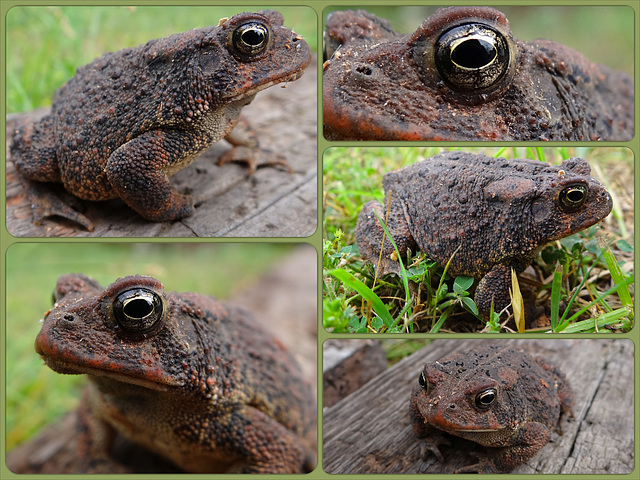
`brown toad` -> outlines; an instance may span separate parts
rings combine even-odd
[[[539,358],[534,358],[518,349],[501,346],[485,346],[463,353],[458,353],[425,366],[412,393],[410,404],[410,415],[414,433],[426,448],[424,454],[430,450],[443,462],[438,445],[447,442],[445,434],[455,435],[488,447],[485,453],[478,454],[479,463],[464,467],[457,472],[499,473],[508,472],[532,458],[550,440],[552,431],[560,426],[563,417],[570,412],[573,401],[571,389],[564,375],[552,364]]]
[[[358,247],[363,258],[377,265],[380,257],[380,274],[400,271],[394,248],[387,238],[374,212],[384,221],[402,256],[408,250],[422,252],[443,266],[451,259],[448,271],[453,276],[472,276],[480,280],[474,296],[481,316],[488,319],[492,300],[497,313],[510,304],[511,268],[518,274],[523,271],[546,244],[584,229],[600,221],[612,211],[612,199],[606,189],[590,175],[590,166],[585,160],[577,158],[567,159],[560,165],[551,165],[540,161],[521,159],[508,160],[456,151],[443,153],[384,175],[383,186],[386,193],[385,204],[373,200],[364,205],[358,217],[355,232]]]
[[[148,276],[132,276],[119,279],[105,289],[91,279],[79,273],[59,277],[55,294],[56,303],[46,316],[35,343],[36,350],[54,371],[65,374],[85,374],[88,380],[79,412],[79,455],[84,461],[82,472],[105,473],[123,471],[122,466],[110,456],[115,431],[129,440],[162,456],[186,472],[298,473],[311,470],[314,461],[316,408],[309,384],[303,379],[298,365],[279,340],[269,335],[244,309],[195,293],[167,293],[160,282]]]
[[[491,7],[464,7],[442,8],[426,19],[414,33],[405,36],[395,32],[387,21],[365,11],[335,11],[328,16],[325,32],[325,50],[329,59],[325,63],[323,77],[323,117],[325,138],[333,140],[630,140],[633,136],[633,84],[626,74],[592,63],[578,52],[549,40],[536,40],[526,43],[513,38],[508,21],[501,12]]]
[[[221,21],[218,25],[184,32],[105,55],[78,69],[75,75],[55,93],[51,113],[37,123],[22,126],[15,131],[11,148],[12,160],[21,174],[32,181],[62,183],[67,191],[82,199],[94,201],[119,198],[145,218],[154,221],[171,221],[191,215],[200,198],[181,194],[171,187],[169,177],[192,162],[212,144],[224,138],[235,146],[220,161],[245,160],[253,170],[257,161],[285,163],[278,155],[259,151],[256,139],[240,116],[242,108],[251,102],[259,91],[279,83],[293,81],[300,77],[311,60],[311,52],[305,41],[293,31],[283,26],[283,18],[278,11],[263,11],[258,13],[243,13]],[[51,212],[34,212],[38,214],[60,214],[92,229],[91,221],[52,199]]]

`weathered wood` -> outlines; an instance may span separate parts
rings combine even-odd
[[[273,333],[290,349],[301,365],[304,375],[316,391],[317,355],[317,255],[312,245],[302,245],[297,248],[275,268],[234,294],[230,302],[240,305],[254,312],[265,328]],[[33,438],[8,453],[7,464],[14,473],[75,473],[79,462],[77,451],[76,412],[71,412],[63,418],[46,426]],[[113,455],[133,473],[171,473],[179,470],[164,459],[126,440],[118,435],[115,440]]]
[[[331,339],[325,341],[323,345],[323,386],[322,390],[323,398],[323,408],[331,407],[340,400],[358,389],[387,368],[387,358],[386,353],[379,339]]]
[[[544,357],[556,363],[566,375],[573,390],[575,399],[572,418],[562,424],[563,436],[553,433],[550,442],[528,463],[517,468],[513,473],[621,474],[630,473],[634,466],[633,398],[634,348],[630,340],[486,340],[435,340],[426,347],[406,358],[324,413],[323,430],[323,467],[326,472],[334,474],[361,473],[450,473],[463,466],[473,464],[477,460],[468,453],[480,449],[472,442],[454,438],[451,447],[440,447],[446,462],[441,465],[433,455],[425,461],[420,460],[420,448],[412,433],[408,413],[409,395],[425,362],[436,360],[452,353],[469,349],[479,342],[516,345],[531,354]]]
[[[193,164],[172,176],[172,183],[179,191],[200,196],[205,195],[210,199],[198,206],[193,216],[178,221],[158,223],[145,220],[119,200],[100,202],[82,201],[83,213],[94,222],[95,229],[92,233],[69,221],[56,217],[47,218],[40,227],[32,224],[31,207],[9,156],[8,147],[14,129],[20,123],[36,120],[46,113],[47,109],[7,116],[7,228],[12,235],[22,237],[56,236],[135,237],[304,237],[313,234],[317,225],[317,70],[313,62],[301,78],[283,88],[276,86],[259,93],[253,103],[243,110],[243,115],[257,132],[262,147],[285,156],[294,173],[278,167],[263,167],[250,175],[246,166],[237,164],[216,165],[218,157],[231,147],[223,140],[214,145]]]

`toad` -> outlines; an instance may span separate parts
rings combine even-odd
[[[496,312],[500,312],[510,304],[511,269],[517,274],[525,270],[545,245],[593,225],[607,216],[612,211],[612,199],[604,186],[591,176],[589,164],[584,159],[570,158],[557,165],[526,159],[508,160],[452,150],[383,175],[383,185],[386,195],[384,206],[379,201],[370,201],[360,210],[355,230],[356,241],[362,258],[378,266],[378,274],[399,273],[400,267],[393,247],[375,215],[384,221],[401,254],[420,251],[444,267],[450,260],[448,274],[470,276],[479,280],[475,294],[475,301],[482,317],[488,320],[492,301]]]
[[[112,473],[124,470],[110,455],[111,441],[115,433],[167,459],[186,472],[299,473],[313,469],[315,446],[315,401],[296,361],[279,340],[267,333],[249,313],[241,308],[197,293],[167,293],[160,282],[152,277],[136,275],[118,279],[105,289],[92,279],[79,273],[60,276],[55,291],[55,305],[45,315],[42,328],[36,339],[35,348],[50,368],[61,374],[84,374],[88,379],[79,411],[79,455],[85,462],[83,473]]]
[[[284,26],[281,14],[275,10],[256,13],[243,13],[221,21],[218,25],[184,32],[105,55],[78,69],[75,75],[55,93],[51,110],[41,121],[19,127],[12,137],[11,156],[18,172],[31,181],[62,183],[66,191],[81,199],[95,201],[119,198],[146,219],[159,222],[176,220],[193,214],[195,206],[204,199],[178,193],[170,184],[169,177],[190,164],[212,144],[224,138],[235,147],[220,158],[221,163],[232,160],[246,161],[252,171],[258,162],[287,164],[278,154],[259,150],[256,137],[240,116],[242,108],[251,102],[258,92],[276,84],[297,80],[311,61],[310,49],[302,37]],[[56,200],[50,198],[35,215],[36,224],[46,215],[61,215],[92,229],[92,224],[87,218]]]
[[[564,417],[570,414],[573,401],[572,391],[564,375],[551,363],[540,358],[534,358],[518,349],[501,346],[483,346],[464,353],[458,353],[425,366],[411,395],[410,414],[414,434],[426,448],[424,453],[433,452],[440,461],[445,461],[437,445],[447,442],[447,434],[467,439],[486,447],[486,453],[478,453],[478,463],[461,468],[456,472],[505,473],[530,460],[549,442],[553,430],[559,428]]]
[[[633,136],[633,84],[628,75],[591,62],[578,52],[548,40],[520,41],[514,38],[504,15],[494,8],[465,6],[439,9],[412,34],[404,35],[395,32],[388,21],[362,10],[334,11],[327,19],[325,33],[326,60],[323,75],[323,116],[325,137],[330,140],[519,140],[630,140]]]

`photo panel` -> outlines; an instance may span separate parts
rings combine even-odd
[[[634,343],[627,339],[552,339],[520,340],[508,339],[366,340],[332,339],[324,342],[324,384],[332,384],[337,370],[340,381],[358,383],[361,368],[352,368],[363,359],[378,358],[380,349],[396,361],[359,388],[338,399],[323,410],[323,469],[329,474],[450,474],[454,473],[569,474],[630,474],[634,468]],[[605,448],[593,449],[594,438],[601,445],[615,445],[615,455]],[[339,361],[326,360],[339,356]]]
[[[190,472],[303,473],[315,469],[317,404],[317,253],[312,245],[260,243],[199,244],[103,243],[21,243],[10,246],[7,256],[7,334],[12,340],[7,346],[7,465],[13,473],[183,473]]]
[[[8,141],[6,222],[9,233],[17,237],[85,236],[114,237],[309,237],[317,228],[317,15],[308,6],[246,9],[238,6],[162,6],[16,6],[7,13],[7,121]]]
[[[634,137],[633,51],[634,28],[631,8],[627,6],[454,6],[383,6],[333,7],[324,11],[323,118],[324,137],[331,141],[541,141],[628,141]]]
[[[540,332],[573,333],[608,331],[627,333],[633,326],[633,305],[634,157],[631,149],[615,147],[432,147],[330,147],[324,154],[325,239],[324,306],[323,327],[332,333]]]

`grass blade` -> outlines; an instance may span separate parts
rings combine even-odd
[[[375,313],[380,317],[387,328],[392,328],[395,323],[386,306],[382,301],[370,288],[348,272],[340,269],[335,269],[327,272],[341,281],[346,285],[360,294],[366,301],[370,302]]]

